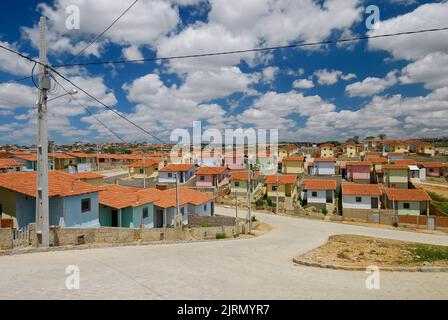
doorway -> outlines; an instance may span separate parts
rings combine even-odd
[[[373,209],[377,209],[378,207],[378,198],[376,197],[371,197],[371,208]]]
[[[159,209],[158,208],[155,212],[154,226],[157,228],[162,228],[163,226],[163,219],[164,213],[163,215],[163,210]]]
[[[111,211],[111,226],[114,227],[118,227],[118,210],[115,210],[115,209]]]

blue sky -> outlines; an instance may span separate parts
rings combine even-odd
[[[245,127],[279,129],[280,140],[303,141],[344,140],[355,135],[363,137],[383,133],[395,138],[430,137],[448,135],[448,69],[448,53],[447,30],[437,33],[372,40],[337,46],[333,45],[303,49],[286,49],[273,52],[131,64],[64,68],[60,70],[75,83],[147,130],[168,142],[172,129],[191,128],[194,120],[201,120],[205,128],[219,129]],[[240,49],[398,32],[447,26],[448,6],[446,1],[391,0],[373,1],[349,0],[248,0],[243,2],[235,0],[141,0],[97,42],[74,62],[168,56]],[[41,14],[48,18],[48,55],[50,64],[68,63],[92,39],[100,33],[134,1],[97,0],[9,1],[0,13],[1,24],[0,43],[37,58],[38,20]],[[31,81],[11,82],[7,81],[30,75],[32,65],[6,52],[0,52],[0,144],[12,143],[31,144],[35,141],[36,91]],[[78,141],[113,141],[118,140],[72,99],[65,97],[49,103],[49,138],[59,143]],[[127,141],[153,141],[150,137],[111,112],[105,110],[80,92],[76,97],[100,119]],[[379,7],[381,22],[377,30],[367,30],[365,8],[372,4]],[[80,28],[72,31],[66,27],[66,7],[76,4],[80,14]],[[56,86],[49,94],[54,97],[64,92]],[[68,90],[71,85],[58,79]]]

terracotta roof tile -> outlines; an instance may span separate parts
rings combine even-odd
[[[154,188],[150,188],[146,189],[125,187],[116,185],[106,185],[100,188],[99,195],[99,203],[106,206],[117,209],[120,209],[128,207],[135,207],[140,206],[146,204],[153,203],[161,198],[163,192],[159,190]]]
[[[196,165],[192,164],[168,164],[168,165],[161,169],[160,172],[181,172],[190,170]]]
[[[248,179],[248,175],[247,170],[241,170],[239,171],[232,171],[230,174],[230,180],[242,180],[247,181]],[[259,173],[258,171],[254,171],[253,176],[253,180],[257,179],[259,175]]]
[[[295,184],[297,180],[297,177],[294,175],[269,175],[265,176],[265,183],[268,184],[277,184],[277,177],[278,179],[278,184]]]
[[[423,190],[419,189],[400,189],[386,188],[385,191],[386,195],[389,200],[405,201],[430,201],[431,199],[427,193]]]
[[[287,156],[289,157],[285,157],[281,160],[284,161],[304,161],[305,158],[302,156]]]
[[[372,162],[374,164],[381,164],[388,163],[388,159],[387,158],[379,157],[377,158],[369,158],[368,161]]]
[[[337,184],[336,180],[316,179],[303,179],[302,184],[305,190],[336,190],[337,186]]]
[[[15,167],[19,167],[23,166],[23,163],[17,161],[13,159],[0,159],[0,169],[9,169]]]
[[[316,158],[315,157],[314,162],[335,162],[338,160],[335,158]]]
[[[221,174],[225,173],[226,169],[227,168],[223,166],[215,167],[207,167],[203,166],[205,167],[199,167],[196,172],[196,175],[214,175]]]
[[[383,170],[387,170],[390,169],[394,170],[405,169],[407,170],[408,168],[408,164],[404,163],[400,163],[396,164],[387,164],[383,165]]]
[[[367,166],[371,167],[372,166],[372,162],[368,161],[348,161],[346,164],[346,166]]]
[[[420,165],[425,168],[441,168],[448,167],[448,163],[438,162],[418,162],[418,165]]]
[[[76,173],[72,173],[69,175],[78,180],[81,179],[95,179],[104,178],[104,176],[98,173],[94,172],[80,172]]]
[[[166,160],[159,158],[145,158],[147,159],[139,160],[135,161],[130,164],[129,167],[134,168],[141,168],[145,167],[146,168],[151,167],[164,161]]]
[[[84,182],[77,180],[69,174],[62,172],[63,171],[50,170],[48,182],[49,190],[49,197],[64,196],[71,196],[95,192],[98,191],[98,188]],[[31,172],[4,173],[0,175],[0,186],[7,189],[11,190],[30,196],[35,197],[36,193],[36,172]]]
[[[205,193],[191,189],[183,188],[179,188],[179,205],[191,204],[194,205],[200,205],[205,203],[211,200],[215,199],[215,196],[210,194]],[[176,205],[176,189],[172,188],[164,191],[163,190],[159,200],[154,203],[156,206],[164,208],[175,207]]]
[[[373,184],[363,184],[347,183],[343,183],[342,186],[342,195],[350,195],[371,196],[379,196],[383,194],[382,190],[380,189],[379,185]]]

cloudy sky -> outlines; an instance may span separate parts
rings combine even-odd
[[[59,70],[81,87],[161,139],[168,141],[170,133],[174,128],[191,128],[193,120],[201,120],[205,128],[278,128],[281,141],[318,141],[384,133],[391,137],[432,137],[448,134],[448,30],[434,33],[386,38],[345,44],[232,55],[119,65],[98,65],[63,68]],[[18,1],[6,0],[1,14],[0,44],[20,51],[36,59],[39,33],[37,24],[40,14],[48,18],[47,46],[49,63],[55,65],[71,62],[161,57],[281,45],[434,28],[447,27],[448,5],[447,1],[393,0],[364,1],[355,0],[139,0],[131,10],[99,40],[77,57],[74,56],[119,16],[135,0],[88,0]],[[36,90],[30,79],[19,82],[9,81],[31,75],[32,64],[0,49],[0,144],[12,143],[31,144],[36,140]],[[118,140],[69,96],[49,102],[49,138],[59,143],[78,141],[114,141]],[[106,110],[80,92],[76,97],[103,122],[128,141],[154,141],[146,134],[138,130],[112,112]],[[381,22],[377,30],[369,30],[366,26],[366,7],[373,4],[380,9]],[[80,14],[80,29],[66,29],[67,6],[78,5]],[[55,85],[49,97],[61,95],[64,91]],[[70,85],[60,78],[60,83],[70,90]]]

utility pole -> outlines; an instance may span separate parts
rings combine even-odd
[[[97,142],[96,147],[97,159],[96,163],[97,161],[97,171],[101,170],[100,169],[99,164],[99,145]]]
[[[36,216],[36,226],[37,233],[40,237],[39,245],[43,247],[49,247],[49,209],[48,186],[48,143],[47,120],[47,92],[50,88],[50,79],[47,74],[46,41],[46,17],[41,17],[39,22],[40,32],[39,61],[40,63],[39,68],[40,72],[39,79],[38,114],[38,127],[37,150],[37,171]]]
[[[279,176],[277,171],[276,176],[276,214],[278,214],[279,208],[279,189],[278,191],[279,187]]]
[[[177,172],[175,173],[176,185],[175,183],[176,189],[176,212],[178,219],[180,214],[179,200],[179,196],[178,179],[178,174]],[[182,218],[181,222],[183,220],[183,216]]]
[[[248,209],[247,213],[248,225],[249,232],[251,232],[251,199],[252,201],[251,192],[252,192],[251,187],[251,173],[250,160],[248,156],[247,160],[248,184]]]

